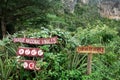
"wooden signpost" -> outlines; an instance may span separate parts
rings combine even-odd
[[[14,38],[13,41],[14,42],[16,43],[17,42],[29,44],[43,45],[44,44],[56,44],[57,42],[57,37],[53,37],[51,38],[38,38],[40,39],[32,38]],[[16,54],[18,55],[16,56],[22,56],[35,57],[35,56],[40,57],[42,58],[43,56],[43,51],[41,49],[37,48],[31,48],[23,47],[19,47]],[[23,62],[23,65],[24,69],[33,70],[40,70],[40,68],[38,67],[36,67],[36,61],[30,60],[19,60],[19,62]]]
[[[101,53],[101,54],[105,53],[105,51],[104,47],[99,47],[85,46],[81,46],[77,47],[77,52],[80,53],[88,53],[87,67],[87,74],[90,74],[91,73],[91,69],[92,59],[92,54],[94,54]]]

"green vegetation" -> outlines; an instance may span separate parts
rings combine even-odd
[[[3,3],[0,3],[0,12],[2,8],[6,8],[7,12],[3,11],[7,14],[5,15],[1,15],[1,12],[0,14],[0,19],[2,22],[2,16],[11,16],[12,17],[18,14],[22,14],[26,12],[30,13],[30,15],[24,16],[26,15],[22,15],[22,17],[17,17],[16,16],[17,20],[13,20],[11,21],[6,18],[4,18],[8,21],[4,24],[10,23],[7,25],[10,29],[14,27],[14,34],[7,33],[6,37],[2,38],[0,41],[0,80],[120,80],[120,29],[119,24],[120,26],[120,21],[112,20],[100,17],[100,16],[97,12],[96,5],[85,5],[78,3],[76,4],[74,13],[69,13],[64,12],[64,7],[60,0],[32,0],[23,2],[25,1],[23,0],[19,1],[13,0],[13,2],[9,0],[3,0]],[[31,58],[37,60],[37,64],[40,68],[40,70],[38,71],[25,70],[21,65],[17,62],[18,58],[16,55],[17,49],[19,46],[26,47],[34,47],[42,49],[44,52],[44,56],[42,61],[39,57]],[[92,73],[89,75],[86,74],[87,66],[87,54],[80,54],[76,52],[76,47],[80,45],[81,46],[89,46],[87,45],[96,46],[103,46],[105,49],[105,53],[101,55],[102,54],[97,54],[93,55],[92,66]],[[58,43],[57,44],[47,45],[34,45],[19,43],[13,43],[12,39],[16,37],[38,38],[43,38],[52,37],[57,35],[58,39]],[[13,13],[9,13],[8,11],[9,9],[14,10],[14,8],[19,7],[21,2],[22,3],[27,4],[27,2],[32,3],[34,4],[32,6],[26,5],[28,7],[25,7],[21,10],[17,10],[17,12]],[[8,1],[8,7],[5,6],[4,1]],[[28,59],[28,57],[19,57],[19,59]],[[13,27],[9,27],[12,25]],[[2,34],[2,30],[0,30],[1,32]],[[44,5],[42,4],[45,3]],[[38,5],[41,4],[43,5]]]

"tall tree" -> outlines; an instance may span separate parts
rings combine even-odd
[[[0,18],[1,26],[0,24],[1,28],[3,37],[7,36],[6,35],[6,26],[9,24],[13,24],[14,22],[14,25],[16,21],[22,21],[33,17],[38,16],[42,13],[43,13],[49,9],[51,5],[51,1],[53,0],[18,0],[20,1],[16,0],[0,0]]]

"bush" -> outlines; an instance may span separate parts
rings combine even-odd
[[[103,79],[111,80],[116,79],[114,80],[119,80],[120,76],[119,77],[120,70],[119,65],[120,67],[119,55],[119,50],[120,50],[119,46],[119,42],[120,38],[117,34],[117,33],[116,29],[112,29],[105,25],[103,26],[98,25],[100,26],[94,27],[96,28],[89,27],[85,29],[81,28],[78,28],[76,33],[71,32],[67,32],[63,30],[59,29],[49,30],[51,29],[41,28],[40,30],[36,29],[28,29],[24,31],[19,31],[21,32],[16,33],[8,38],[4,39],[0,42],[1,44],[1,50],[2,48],[1,56],[3,60],[6,58],[5,55],[2,55],[3,53],[9,55],[8,58],[12,64],[11,58],[15,61],[17,56],[15,55],[16,51],[19,46],[28,47],[36,47],[41,49],[44,50],[44,58],[42,59],[36,57],[30,59],[33,59],[37,61],[37,66],[38,66],[42,69],[39,71],[31,71],[25,70],[19,65],[15,63],[13,64],[16,64],[16,67],[12,70],[10,75],[9,75],[8,79],[13,79],[11,78],[17,79],[24,80],[22,79],[32,80],[36,80],[40,79],[45,80],[94,80],[105,80]],[[99,54],[98,56],[97,54],[93,56],[92,73],[91,75],[86,75],[87,59],[87,54],[85,55],[80,54],[76,53],[76,50],[75,50],[78,45],[82,45],[81,46],[85,45],[100,46],[104,46],[106,50],[105,54],[101,55]],[[47,45],[34,45],[18,43],[13,43],[11,39],[11,38],[18,37],[37,38],[41,38],[54,37],[52,36],[57,36],[58,38],[58,42],[57,44]],[[22,57],[23,59],[27,59],[27,57]],[[103,39],[106,38],[106,40]]]

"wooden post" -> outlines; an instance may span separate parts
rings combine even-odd
[[[92,53],[90,53],[88,54],[87,65],[87,73],[88,75],[91,74],[92,69],[91,71],[92,59]]]

